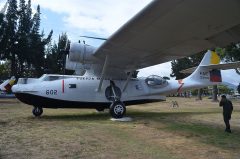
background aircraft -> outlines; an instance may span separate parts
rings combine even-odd
[[[10,98],[15,97],[14,94],[11,94],[12,91],[11,90],[12,86],[14,85],[16,80],[14,76],[9,79],[4,81],[0,86],[0,94],[1,92],[0,98]]]

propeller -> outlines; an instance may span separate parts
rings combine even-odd
[[[104,40],[105,41],[109,39],[97,37],[87,36],[79,36],[82,37],[92,39],[100,40]]]

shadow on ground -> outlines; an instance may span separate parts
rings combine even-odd
[[[216,112],[146,112],[136,111],[132,111],[128,113],[127,116],[132,117],[135,121],[144,119],[156,121],[159,121],[167,118],[173,116],[176,118],[185,117],[191,115],[209,114],[213,114]],[[102,121],[110,119],[111,117],[108,112],[107,110],[106,112],[100,113],[95,113],[81,114],[83,113],[75,114],[63,114],[55,115],[57,114],[51,115],[44,115],[37,118],[44,120],[60,120],[67,121],[65,120],[72,121],[77,121],[75,120],[83,121],[87,120],[88,121],[97,121],[102,120]],[[37,117],[30,116],[32,117],[28,117],[28,119],[34,119]]]
[[[51,120],[62,121],[60,120],[65,121],[105,121],[109,119],[110,117],[108,113],[98,113],[100,114],[94,113],[90,113],[88,114],[68,114],[52,115],[44,115],[40,117],[38,117],[39,119],[44,120],[49,120],[53,121]],[[30,119],[34,119],[36,117],[27,117]]]

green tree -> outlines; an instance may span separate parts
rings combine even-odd
[[[216,48],[216,50],[215,50],[220,56],[222,60],[222,61],[229,62],[233,62],[240,61],[240,49],[239,44],[231,44],[229,45],[225,48]],[[217,86],[214,86],[213,89],[213,101],[218,101],[217,98],[217,93],[218,89]],[[238,74],[240,74],[240,68],[237,68],[235,69]]]
[[[35,70],[33,76],[40,76],[44,73],[45,51],[45,47],[51,40],[51,36],[52,38],[53,31],[51,31],[47,37],[48,38],[44,38],[44,34],[43,30],[41,34],[39,33],[40,31],[40,7],[38,4],[37,8],[37,12],[34,15],[32,21],[32,27],[30,33],[30,46],[31,46],[29,54],[29,60],[31,63],[31,64]]]
[[[181,70],[182,72],[182,70],[197,66],[199,65],[204,55],[204,52],[201,52],[201,53],[193,55],[189,57],[186,57],[181,59],[173,60],[171,63],[172,69],[172,73],[169,75],[172,77],[176,77],[177,81],[179,79],[182,79],[189,75],[187,74],[180,73]]]
[[[234,92],[234,90],[227,87],[228,86],[222,85],[220,85],[218,86],[219,94],[233,94]]]
[[[58,57],[58,51],[57,53],[58,47],[56,43],[53,44],[53,45],[50,43],[49,43],[46,50],[45,68],[46,73],[59,73],[58,65],[56,64]]]
[[[220,48],[218,48],[218,52],[222,53],[221,54],[222,61],[223,59],[226,62],[233,62],[240,61],[240,44],[231,44],[229,45],[225,48],[224,49]],[[235,69],[238,74],[240,74],[240,68],[237,68]]]
[[[46,59],[46,69],[50,71],[52,73],[63,74],[68,73],[66,74],[71,74],[72,72],[73,71],[69,71],[65,72],[65,61],[66,55],[69,50],[70,46],[70,42],[66,33],[62,33],[59,37],[57,45],[55,42],[53,45],[49,45],[46,51],[47,58]]]
[[[0,59],[1,61],[4,53],[3,51],[5,48],[3,39],[4,31],[5,33],[5,28],[6,24],[4,20],[5,15],[2,13],[0,13]]]
[[[4,44],[3,37],[5,32],[6,26],[5,14],[7,7],[7,1],[6,3],[2,9],[1,8],[0,15],[0,60],[2,60],[4,55],[4,51],[6,47]]]
[[[25,0],[20,0],[18,15],[19,20],[18,21],[18,25],[17,36],[18,40],[17,47],[17,52],[16,52],[18,59],[18,68],[17,72],[18,76],[23,76],[25,71],[24,65],[25,66],[28,60],[29,63],[29,56],[28,56],[30,53],[30,43],[29,38],[32,25],[31,24],[31,13],[32,15],[31,8],[31,1],[29,0],[27,5],[25,4]]]
[[[0,80],[2,81],[8,79],[10,76],[10,69],[11,71],[10,67],[10,63],[7,61],[3,63],[0,63]]]
[[[0,59],[9,60],[11,63],[11,75],[18,76],[16,77],[23,76],[41,76],[43,72],[44,68],[45,56],[45,48],[47,44],[51,41],[52,30],[45,39],[43,30],[40,34],[40,21],[41,23],[40,14],[40,5],[37,6],[37,12],[32,16],[31,0],[26,1],[24,0],[19,0],[19,8],[17,5],[17,0],[8,0],[8,6],[7,10],[6,15],[0,13],[0,55]]]
[[[176,77],[176,80],[182,79],[186,77],[187,75],[179,72],[181,71],[188,68],[193,67],[191,62],[190,58],[186,57],[185,58],[174,60],[171,62],[172,69],[172,73],[169,75],[172,77]]]
[[[17,0],[8,0],[8,4],[9,4],[6,15],[6,28],[4,31],[3,39],[2,39],[5,49],[3,49],[4,53],[4,58],[10,59],[11,63],[11,76],[16,75],[16,52],[16,45],[15,47],[17,40],[16,36],[17,24],[18,17],[17,15],[18,11],[17,10]]]

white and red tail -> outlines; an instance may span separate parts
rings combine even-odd
[[[207,52],[204,56],[200,64],[190,76],[185,79],[185,80],[189,80],[194,81],[199,83],[203,83],[207,85],[210,85],[217,84],[220,82],[222,82],[221,72],[220,70],[221,68],[220,59],[216,52],[212,51],[207,51]],[[216,67],[217,66],[219,67]]]
[[[180,72],[188,73],[193,72],[191,75],[184,79],[178,81],[181,86],[182,90],[205,87],[211,85],[216,85],[222,82],[221,72],[220,70],[221,68],[220,59],[216,52],[212,51],[207,51],[198,67],[192,68],[182,71]]]

